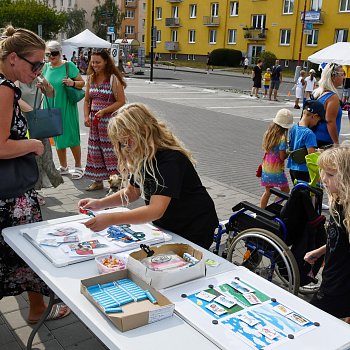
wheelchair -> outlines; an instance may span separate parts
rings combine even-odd
[[[326,243],[325,222],[325,217],[321,214],[323,193],[321,189],[310,186],[306,183],[298,183],[289,194],[280,191],[272,187],[271,192],[280,199],[263,209],[247,201],[242,201],[232,208],[234,214],[225,222],[220,224],[214,236],[215,246],[213,252],[218,254],[223,234],[226,234],[226,244],[222,256],[236,265],[245,267],[266,279],[286,289],[296,295],[300,292],[304,294],[315,293],[318,289],[320,282],[316,277],[322,265],[323,256],[312,266],[303,260],[305,253]]]

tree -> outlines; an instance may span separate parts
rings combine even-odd
[[[121,27],[122,22],[125,16],[120,10],[118,6],[114,0],[97,0],[98,6],[95,7],[92,12],[92,16],[94,17],[93,23],[93,27],[95,31],[96,35],[102,38],[106,38],[107,34],[107,26],[114,26],[116,35],[118,33]]]
[[[68,38],[69,38],[78,34],[85,29],[86,25],[86,22],[85,17],[86,11],[83,9],[78,9],[76,5],[73,10],[67,12],[66,14],[67,18],[66,27],[66,33]]]
[[[45,5],[34,0],[18,0],[14,1],[4,0],[0,0],[0,27],[4,27],[9,24],[11,24],[15,27],[20,27],[28,29],[34,32],[38,32],[38,24],[42,25],[42,35],[44,40],[47,40],[57,36],[57,34],[64,26],[66,22],[66,14],[50,8]]]
[[[265,69],[269,67],[272,67],[275,63],[275,61],[277,58],[275,54],[271,52],[267,51],[262,51],[259,56],[259,59],[263,60],[263,69]]]

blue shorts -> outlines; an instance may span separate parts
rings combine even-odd
[[[264,85],[264,89],[268,90],[270,86],[271,85]]]

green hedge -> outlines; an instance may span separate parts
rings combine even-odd
[[[242,52],[237,50],[231,49],[216,49],[211,52],[210,60],[212,65],[219,66],[225,66],[232,67],[239,66],[241,62],[242,58]]]

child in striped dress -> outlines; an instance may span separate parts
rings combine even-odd
[[[264,135],[263,140],[263,147],[265,154],[262,163],[262,168],[261,185],[265,187],[265,190],[261,198],[260,203],[260,208],[266,208],[271,194],[270,192],[270,188],[277,187],[282,191],[289,193],[289,188],[288,181],[284,169],[284,161],[287,156],[286,149],[287,151],[287,136],[288,130],[293,124],[293,115],[288,109],[280,109],[277,113],[273,121]]]

